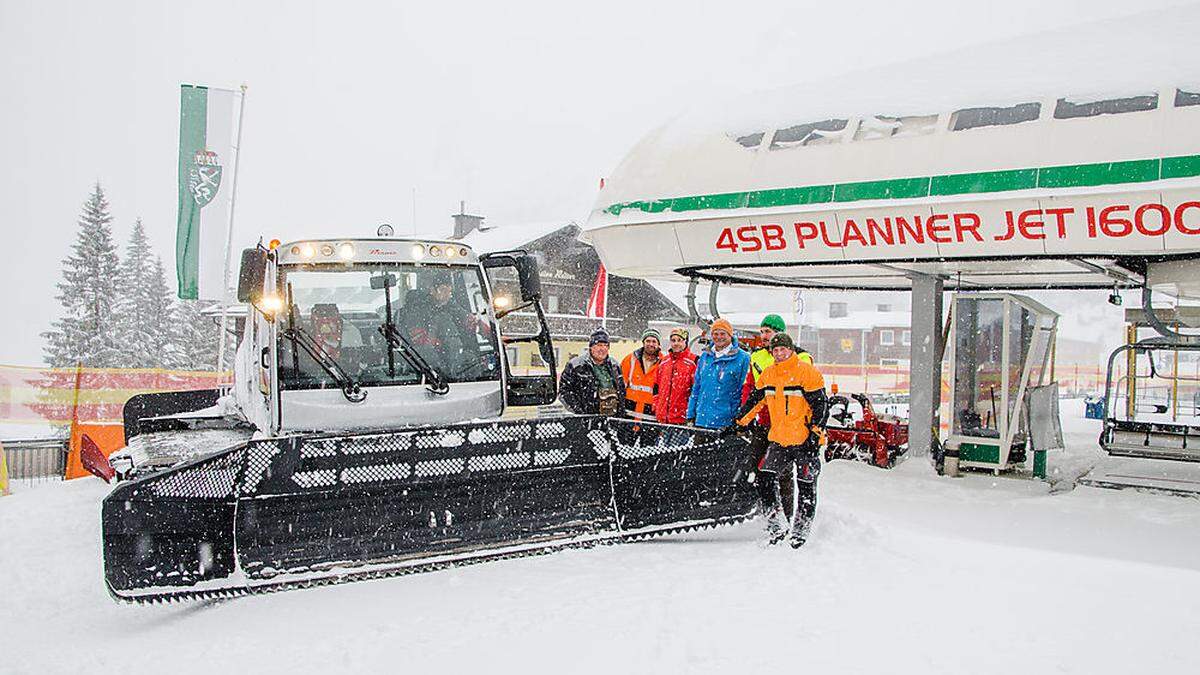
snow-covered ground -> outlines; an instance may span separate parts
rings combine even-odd
[[[760,548],[758,523],[656,540],[475,566],[430,574],[218,602],[142,607],[115,604],[102,588],[98,507],[107,487],[93,479],[19,489],[0,503],[0,672],[282,672],[508,672],[663,673],[686,672],[899,673],[1200,672],[1200,500],[1081,487],[1052,494],[1045,483],[976,473],[957,479],[937,478],[923,460],[911,459],[890,472],[843,460],[829,464],[822,476],[821,499],[813,540],[802,550]],[[1063,418],[1072,452],[1050,459],[1064,481],[1100,456],[1092,447],[1099,428],[1066,403]]]

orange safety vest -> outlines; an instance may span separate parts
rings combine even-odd
[[[768,440],[787,446],[803,445],[808,439],[812,410],[804,394],[824,388],[823,377],[815,367],[795,355],[782,362],[777,362],[765,369],[758,381],[758,389],[763,390],[764,399],[760,401],[737,422],[742,425],[748,425],[759,409],[766,405],[770,413],[771,424]]]
[[[655,421],[653,406],[656,380],[658,367],[662,360],[660,355],[660,359],[647,371],[643,370],[642,349],[640,348],[623,358],[621,365],[622,376],[625,382],[626,402],[626,408],[632,418]]]

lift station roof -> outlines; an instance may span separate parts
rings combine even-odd
[[[828,288],[905,289],[915,274],[939,275],[950,285],[988,289],[1084,288],[1140,285],[1146,280],[1175,294],[1200,296],[1194,260],[1200,256],[1200,61],[1194,58],[1192,42],[1200,30],[1200,8],[1193,5],[1076,27],[815,82],[693,111],[652,132],[633,148],[602,187],[584,232],[613,274],[678,280],[680,275],[751,284]]]

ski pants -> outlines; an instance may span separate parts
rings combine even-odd
[[[775,443],[768,443],[762,457],[758,462],[759,474],[756,484],[763,510],[769,517],[782,509],[787,518],[792,519],[791,477],[790,473],[795,470],[796,500],[797,507],[796,524],[805,525],[809,524],[815,514],[817,498],[817,481],[820,471],[819,448],[811,437],[803,446],[786,446]],[[786,500],[781,497],[781,485],[785,481],[788,487]]]

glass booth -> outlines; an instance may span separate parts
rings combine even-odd
[[[1001,471],[1025,463],[1030,429],[1025,415],[1028,393],[1052,380],[1051,352],[1056,335],[1058,315],[1039,303],[1025,296],[1001,293],[952,295],[947,357],[951,368],[950,393],[951,429],[945,444],[947,460],[957,454],[957,466]]]

